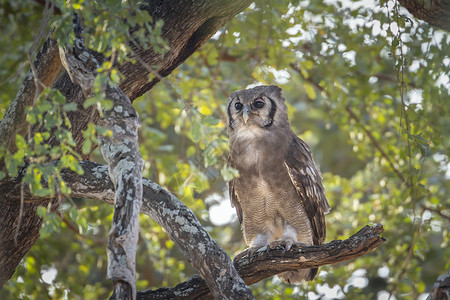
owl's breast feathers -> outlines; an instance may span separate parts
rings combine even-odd
[[[297,198],[303,205],[311,225],[313,239],[313,243],[317,245],[321,244],[325,241],[326,231],[325,219],[324,215],[329,212],[330,208],[324,194],[324,189],[321,181],[322,179],[320,172],[313,160],[311,152],[306,144],[291,131],[291,136],[277,134],[277,139],[273,141],[271,136],[250,141],[240,140],[235,140],[229,159],[229,165],[239,170],[241,178],[246,178],[248,176],[271,177],[286,178],[294,186],[297,193]],[[229,182],[229,190],[231,202],[236,209],[239,220],[242,225],[244,214],[255,213],[244,211],[243,210],[241,201],[252,201],[252,199],[241,199],[239,194],[248,194],[242,191],[242,186],[238,177]]]

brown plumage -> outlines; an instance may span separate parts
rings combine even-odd
[[[330,208],[324,194],[324,189],[321,182],[322,178],[319,170],[313,160],[311,152],[306,143],[296,136],[291,129],[287,114],[287,106],[278,86],[259,86],[250,89],[233,92],[229,97],[227,109],[230,149],[229,164],[239,171],[240,176],[229,182],[230,199],[237,212],[246,244],[250,247],[249,254],[264,246],[274,247],[282,243],[288,251],[292,245],[320,245],[325,241],[326,231],[324,214],[328,213]],[[290,283],[299,283],[304,280],[312,280],[317,273],[317,269],[283,272],[280,277]]]

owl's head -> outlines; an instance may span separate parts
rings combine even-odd
[[[289,126],[285,101],[281,94],[281,88],[277,86],[271,85],[269,86],[259,86],[244,90],[239,90],[232,93],[228,100],[227,112],[228,122],[228,129],[230,133],[236,129],[259,129],[271,130],[277,128]]]

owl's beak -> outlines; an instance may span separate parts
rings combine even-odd
[[[248,123],[247,122],[249,118],[249,111],[250,107],[249,106],[245,106],[243,112],[243,117],[244,123]]]

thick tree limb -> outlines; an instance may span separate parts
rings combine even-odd
[[[441,29],[448,31],[450,31],[450,0],[431,0],[427,1],[421,0],[399,0],[399,3],[407,9],[413,16]]]
[[[143,204],[140,211],[154,218],[166,231],[171,233],[171,238],[176,242],[187,258],[191,258],[193,266],[199,271],[203,278],[239,278],[233,271],[218,264],[226,261],[231,262],[226,254],[211,238],[198,221],[194,214],[180,201],[166,190],[158,185],[144,178]],[[304,268],[312,268],[356,258],[374,249],[385,241],[380,235],[383,231],[382,225],[365,227],[345,241],[333,241],[325,245],[304,247],[300,249],[294,248],[283,255],[283,249],[277,248],[270,250],[268,255],[264,249],[257,252],[249,259],[244,256],[236,262],[235,266],[237,271],[247,284],[253,284],[263,279],[288,270]],[[100,200],[110,204],[114,203],[114,187],[109,178],[107,167],[91,162],[86,161],[81,164],[85,172],[82,176],[66,170],[62,173],[63,178],[71,189],[73,197],[85,197]],[[138,299],[206,299],[211,298],[208,288],[209,284],[198,275],[193,277],[173,288],[164,288],[152,291],[144,291],[138,292]],[[20,189],[20,181],[10,185],[16,191]],[[247,299],[244,294],[235,294],[235,299]],[[217,298],[226,299],[221,295],[213,294]],[[218,288],[226,288],[223,284]]]
[[[0,123],[0,136],[6,139],[5,144],[10,152],[16,152],[15,140],[16,134],[23,135],[28,131],[29,125],[26,121],[26,116],[25,109],[29,106],[33,106],[44,87],[51,87],[54,83],[61,70],[61,63],[58,56],[58,49],[55,41],[48,38],[37,54],[35,61],[32,61],[32,57],[46,34],[48,22],[53,12],[54,5],[53,1],[45,1],[43,14],[39,30],[28,52],[28,56],[31,69],[27,74],[16,96],[10,105],[4,117]],[[0,160],[0,170],[3,169],[3,162]]]
[[[112,135],[99,136],[99,145],[104,158],[108,165],[110,177],[114,185],[115,194],[113,223],[109,235],[107,248],[108,260],[108,278],[114,281],[114,291],[111,299],[136,299],[136,275],[135,264],[138,238],[139,234],[139,213],[142,201],[142,175],[143,161],[139,151],[138,138],[137,132],[140,126],[139,117],[130,100],[119,88],[107,84],[104,90],[106,98],[112,100],[114,104],[112,109],[104,112],[104,115],[97,124],[111,131]],[[81,20],[75,14],[75,32],[76,38],[72,49],[60,49],[61,61],[72,81],[80,86],[85,96],[91,96],[96,75],[96,71],[99,66],[96,59],[85,48],[82,32]]]
[[[173,240],[179,247],[185,256],[198,271],[204,279],[203,284],[211,289],[216,299],[253,299],[252,292],[238,275],[231,260],[222,248],[216,244],[200,223],[192,211],[179,200],[165,189],[147,179],[143,179],[143,201],[141,212],[155,219],[170,235]],[[87,198],[99,200],[114,205],[114,186],[110,179],[107,166],[84,160],[81,164],[85,175],[80,175],[68,170],[63,170],[61,176],[72,191],[71,196],[77,198]],[[7,196],[13,198],[14,205],[18,205],[17,201],[20,197],[20,180],[16,179],[8,183]],[[29,189],[24,189],[25,197],[31,201],[42,201],[42,199],[31,195]],[[0,183],[0,193],[7,190]],[[5,205],[4,201],[0,200],[0,204]]]
[[[100,147],[102,154],[109,166],[109,172],[115,188],[115,205],[112,228],[109,234],[107,250],[108,258],[108,278],[114,280],[114,299],[135,299],[136,291],[135,286],[136,282],[135,259],[139,230],[139,213],[142,201],[142,177],[143,161],[139,151],[137,130],[140,126],[138,115],[127,96],[117,88],[107,86],[106,97],[114,101],[114,108],[110,111],[105,113],[105,117],[99,120],[99,125],[112,131],[112,136],[99,137]],[[124,286],[122,282],[127,282],[128,286]],[[131,295],[129,289],[131,286]]]
[[[147,179],[143,179],[143,201],[141,212],[151,217],[163,227],[191,263],[205,280],[205,285],[212,289],[215,299],[253,299],[252,292],[238,275],[230,259],[223,249],[217,245],[199,222],[193,212],[174,196],[165,189]],[[90,162],[83,162],[82,166],[86,175],[80,176],[71,172],[64,172],[63,177],[70,188],[74,197],[88,197],[111,203],[112,187],[109,181],[107,169],[103,166]]]
[[[0,201],[6,201],[6,204],[0,206],[0,288],[13,274],[20,261],[36,241],[39,236],[39,230],[43,220],[36,215],[36,208],[41,204],[48,203],[48,201],[31,203],[25,203],[21,212],[19,204],[20,198],[14,205],[10,205],[13,200],[7,197],[7,182],[0,182],[0,186],[4,188],[0,195]],[[62,71],[62,66],[60,60],[58,47],[56,41],[48,38],[38,53],[34,62],[34,72],[37,76],[37,80],[30,69],[23,83],[0,123],[0,135],[8,150],[13,152],[16,150],[15,141],[16,134],[25,135],[29,129],[29,125],[26,121],[26,108],[34,104],[37,96],[36,81],[45,86],[52,86],[56,79]],[[4,162],[0,159],[0,169],[4,167]],[[18,229],[20,213],[21,215],[20,230]],[[19,242],[15,243],[15,236]],[[20,196],[20,188],[18,194]]]
[[[142,177],[143,161],[139,149],[137,132],[140,125],[139,118],[128,97],[119,89],[107,86],[106,97],[114,101],[114,108],[110,111],[105,113],[105,117],[100,119],[99,125],[112,131],[112,136],[99,137],[100,148],[104,158],[109,166],[109,172],[115,188],[115,205],[112,228],[109,234],[107,250],[108,258],[108,278],[114,281],[114,292],[113,299],[135,299],[136,291],[135,286],[136,282],[135,259],[139,230],[139,213],[142,201]],[[121,283],[125,281],[128,285]],[[129,290],[131,286],[131,295]]]
[[[15,151],[15,138],[16,134],[24,135],[27,133],[29,125],[26,121],[26,108],[33,105],[37,99],[36,88],[36,81],[40,84],[46,86],[52,86],[60,72],[62,68],[59,56],[58,46],[55,40],[47,39],[38,53],[34,62],[34,66],[37,79],[33,76],[31,69],[26,76],[23,83],[14,99],[9,106],[8,109],[0,123],[0,136],[4,139],[8,149],[13,152]],[[39,89],[42,91],[42,87]]]
[[[22,219],[20,226],[20,230],[18,232],[19,215],[20,211],[20,182],[18,184],[19,189],[15,191],[19,197],[19,199],[14,200],[0,196],[1,203],[0,214],[0,276],[0,289],[13,274],[18,264],[38,238],[42,222],[41,218],[35,217],[37,207],[41,205],[46,206],[50,200],[42,200],[30,203],[24,203]],[[9,187],[8,182],[4,181],[0,185],[0,195],[3,195],[3,191],[9,191]],[[17,245],[13,239],[17,233]]]
[[[215,0],[183,1],[173,0],[159,1],[145,0],[141,8],[147,11],[154,21],[162,19],[165,23],[162,28],[161,37],[166,40],[171,50],[163,55],[154,52],[152,45],[144,45],[138,48],[134,46],[133,51],[142,63],[133,64],[127,63],[117,67],[124,76],[124,80],[120,83],[119,87],[132,101],[146,92],[159,82],[161,77],[167,76],[205,43],[214,34],[233,17],[247,7],[253,1],[247,0]],[[95,123],[98,119],[98,115],[92,116],[91,112],[82,108],[85,98],[80,87],[70,81],[69,77],[66,73],[53,85],[66,97],[68,102],[80,103],[78,111],[67,113],[72,125],[72,134],[77,144],[75,151],[82,155],[83,159],[89,159],[90,156],[81,154],[81,148],[83,140],[82,131],[86,128],[86,124],[90,121]],[[101,54],[91,52],[101,64],[106,58]],[[152,66],[155,70],[151,73],[146,66]]]
[[[326,244],[318,246],[311,246],[300,248],[294,248],[283,254],[283,250],[280,246],[266,253],[266,248],[257,251],[252,257],[248,258],[245,251],[238,255],[242,257],[235,264],[237,270],[240,276],[244,279],[245,283],[250,285],[277,274],[291,270],[313,268],[328,264],[332,264],[356,258],[365,254],[385,242],[384,238],[379,236],[384,230],[382,225],[376,225],[374,226],[366,226],[349,238],[343,241],[336,240]],[[193,276],[186,281],[172,288],[163,288],[155,290],[143,291],[138,292],[138,299],[146,300],[155,299],[210,299],[211,297],[205,284],[199,276]]]

